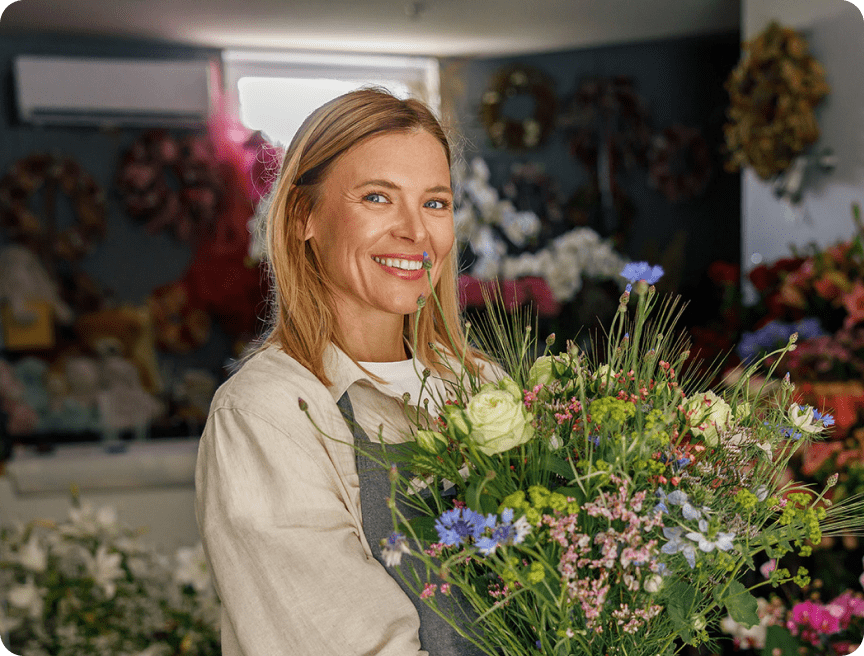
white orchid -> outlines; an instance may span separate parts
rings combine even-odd
[[[108,599],[113,598],[116,591],[116,580],[124,576],[125,572],[121,567],[122,556],[118,553],[109,553],[106,544],[100,544],[94,556],[86,551],[85,566],[88,573],[93,579],[95,583],[103,589]]]

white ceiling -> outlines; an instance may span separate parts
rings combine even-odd
[[[266,48],[350,51],[444,56],[517,54],[571,49],[580,47],[694,35],[739,29],[741,0],[241,0],[17,0],[6,9],[0,21],[0,33],[43,31],[146,38],[224,48]]]

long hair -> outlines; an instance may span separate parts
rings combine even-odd
[[[269,200],[265,226],[266,257],[271,283],[269,327],[255,351],[275,344],[310,371],[325,385],[331,385],[324,369],[324,353],[331,342],[351,356],[339,332],[331,284],[310,243],[303,238],[306,223],[320,198],[321,185],[337,158],[354,146],[374,135],[425,130],[440,142],[451,166],[451,148],[440,124],[425,104],[413,99],[401,100],[381,89],[361,89],[340,96],[318,108],[303,122],[288,148]],[[435,354],[432,345],[437,343],[450,356],[465,362],[468,371],[476,373],[480,355],[466,344],[459,308],[456,258],[452,250],[443,261],[440,279],[434,288],[440,304],[430,300],[420,314],[416,327],[416,357],[437,373],[444,374],[447,368]],[[410,343],[414,343],[416,312],[405,316],[403,332]]]

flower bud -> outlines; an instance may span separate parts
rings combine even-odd
[[[308,408],[308,404],[303,399],[298,397],[298,405],[301,412],[306,412]]]
[[[838,481],[839,477],[839,474],[835,472],[828,479],[826,483],[826,488],[830,488],[836,485]]]
[[[555,333],[551,333],[547,336],[546,340],[546,344],[549,348],[550,347],[554,344],[556,337]]]
[[[425,307],[426,303],[426,299],[424,295],[422,294],[418,296],[417,301],[417,305],[418,309]]]

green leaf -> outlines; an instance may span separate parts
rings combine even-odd
[[[715,591],[715,597],[719,603],[723,603],[733,620],[747,628],[755,627],[760,621],[757,611],[758,607],[756,598],[738,581],[734,581],[721,591],[725,584],[721,584]]]
[[[412,530],[421,541],[437,542],[439,538],[435,525],[436,517],[421,516],[410,519],[407,523],[411,527],[410,531],[403,522],[398,525],[398,530],[410,538]]]
[[[672,585],[668,587],[666,606],[675,630],[685,642],[691,643],[694,639],[692,616],[696,591],[691,585],[683,581],[678,581]]]
[[[573,469],[568,461],[559,457],[554,455],[550,455],[546,468],[551,472],[560,476],[571,483],[574,479]]]
[[[760,654],[763,656],[773,656],[775,649],[779,649],[780,656],[798,656],[801,643],[786,629],[780,626],[773,625],[767,627],[765,646]]]

